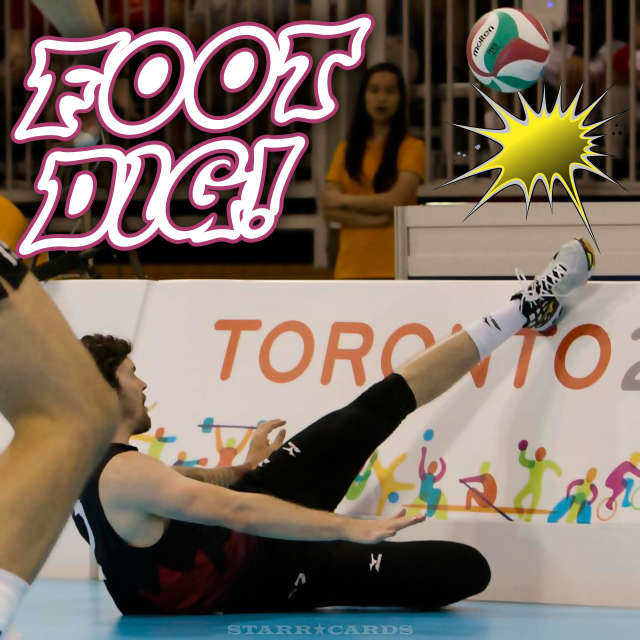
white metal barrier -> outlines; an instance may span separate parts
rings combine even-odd
[[[555,203],[552,215],[548,203],[532,203],[527,220],[522,202],[488,202],[463,223],[474,202],[452,203],[436,202],[421,206],[400,207],[396,209],[395,223],[396,259],[396,280],[426,277],[471,277],[514,276],[514,265],[528,275],[538,271],[561,245],[573,237],[590,237],[571,203]],[[585,202],[589,221],[602,252],[596,254],[596,274],[604,276],[640,276],[640,227],[638,223],[638,203],[618,202]]]

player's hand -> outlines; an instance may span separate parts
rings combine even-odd
[[[528,441],[526,440],[521,440],[518,444],[518,448],[520,451],[524,451],[527,449],[528,445]]]
[[[264,422],[257,427],[250,442],[247,454],[246,460],[254,469],[263,460],[267,458],[270,454],[281,446],[286,436],[286,431],[283,429],[277,434],[273,442],[269,442],[269,434],[275,429],[285,424],[286,421],[277,419]]]
[[[390,518],[375,520],[368,519],[362,520],[349,518],[349,523],[347,529],[347,540],[358,543],[366,544],[380,542],[395,535],[400,530],[424,521],[426,517],[426,513],[410,518],[405,518],[406,510],[403,508],[398,514]]]

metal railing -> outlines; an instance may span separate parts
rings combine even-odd
[[[524,3],[520,0],[505,2],[422,0],[418,2],[401,0],[403,16],[423,11],[423,43],[437,42],[437,31],[444,32],[444,41],[439,49],[429,46],[422,47],[424,82],[410,86],[413,101],[422,102],[422,122],[415,123],[414,133],[423,135],[427,150],[427,179],[418,192],[423,197],[445,199],[453,193],[458,197],[478,199],[496,177],[475,177],[455,184],[455,188],[437,190],[443,183],[476,166],[491,155],[482,137],[453,127],[452,121],[482,128],[485,103],[473,88],[477,82],[466,65],[463,43],[472,26],[484,11],[502,6],[527,9],[535,13],[535,2]],[[607,95],[587,122],[593,122],[617,113],[621,114],[592,134],[604,134],[601,147],[595,150],[608,154],[604,161],[596,164],[626,189],[626,194],[616,185],[584,173],[576,173],[582,195],[614,197],[640,195],[640,183],[638,179],[636,141],[637,128],[636,29],[636,0],[616,0],[615,8],[612,0],[583,0],[582,4],[582,92],[579,106],[583,109],[607,89]],[[576,43],[569,42],[568,26],[567,22],[554,34],[556,57],[560,62],[559,80],[563,90],[563,106],[567,106],[573,97],[571,89],[567,90],[568,66],[578,58],[570,55],[570,47]],[[628,46],[629,75],[626,79],[614,73],[613,56],[622,43],[614,39],[614,34],[625,30],[624,41]],[[595,52],[591,38],[595,1],[604,9],[604,45]],[[517,115],[523,114],[517,95],[491,93],[491,98]],[[409,74],[408,53],[410,45],[409,20],[402,20],[402,67],[406,78]],[[539,108],[542,100],[543,78],[537,82],[537,90],[528,90],[525,95],[534,108]],[[546,81],[547,105],[555,101],[558,88]],[[437,66],[444,70],[444,78],[433,72]]]
[[[191,37],[198,31],[208,35],[231,23],[247,20],[262,22],[273,28],[296,19],[341,20],[365,11],[373,15],[377,23],[366,48],[368,65],[390,57],[389,34],[400,40],[400,53],[394,48],[395,59],[409,83],[411,132],[424,139],[427,151],[425,183],[419,187],[419,196],[429,199],[454,197],[479,199],[494,178],[478,176],[446,189],[438,189],[444,182],[476,166],[490,151],[480,136],[452,127],[452,122],[482,127],[485,104],[473,87],[475,81],[466,63],[464,42],[471,27],[483,11],[500,6],[522,7],[522,0],[507,3],[494,0],[317,0],[302,2],[294,0],[240,0],[214,3],[200,0],[196,3],[164,0],[162,22],[170,27],[170,16],[182,22],[176,26]],[[626,112],[603,127],[605,152],[611,155],[599,166],[627,189],[625,196],[640,195],[635,144],[637,132],[636,81],[636,0],[616,0],[615,11],[612,0],[582,0],[583,92],[581,102],[583,108],[598,95],[594,92],[611,88],[595,117],[602,118],[619,111]],[[3,12],[5,51],[2,70],[4,157],[0,166],[0,193],[17,202],[41,200],[33,187],[44,145],[14,145],[8,134],[27,97],[21,85],[23,79],[12,72],[13,56],[18,31],[23,40],[21,51],[30,64],[30,45],[35,36],[29,0],[5,1]],[[318,125],[296,125],[310,136],[311,148],[287,195],[294,198],[315,198],[320,192],[331,156],[338,142],[345,138],[360,72],[335,71],[334,92],[342,106],[331,122]],[[315,233],[315,265],[325,266],[326,225],[319,214],[283,215],[278,228],[310,229]],[[616,77],[613,66],[614,36],[622,23],[626,26],[630,71],[628,79]],[[108,27],[130,26],[132,17],[128,0],[102,0],[103,18]],[[154,137],[189,148],[203,134],[177,120]],[[624,193],[615,185],[587,174],[579,174],[580,194],[618,198]],[[604,4],[605,47],[596,53],[591,40],[594,2]],[[235,97],[228,93],[221,96],[209,72],[200,95],[206,106],[222,100],[226,109],[232,110]],[[566,24],[555,36],[560,62],[559,82],[566,84],[569,38]],[[275,127],[266,119],[249,124],[236,134],[249,140],[267,130],[273,134]],[[142,28],[153,27],[159,18],[151,14],[151,0],[144,0]],[[517,97],[504,94],[493,98],[518,114],[520,107]],[[317,40],[312,43],[312,55],[317,60],[329,46]],[[526,95],[539,105],[542,95],[542,81]],[[597,58],[603,68],[595,80],[589,62]],[[113,24],[113,9],[120,7],[122,24]],[[151,111],[148,99],[139,106],[146,117]],[[548,100],[555,97],[556,89],[547,85]],[[44,20],[43,33],[53,32]]]

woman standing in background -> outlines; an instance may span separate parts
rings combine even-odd
[[[323,197],[323,213],[327,220],[341,223],[338,254],[334,277],[338,279],[353,278],[394,278],[394,244],[393,207],[417,203],[417,187],[424,178],[425,168],[425,147],[422,141],[407,134],[406,119],[406,90],[401,71],[392,63],[384,62],[369,68],[359,90],[354,114],[347,140],[338,145],[328,172]]]

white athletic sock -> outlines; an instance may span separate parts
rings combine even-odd
[[[495,313],[488,315],[464,329],[476,345],[481,359],[483,359],[525,325],[526,319],[519,310],[519,302],[515,300],[510,302],[508,306]]]
[[[21,578],[0,568],[0,635],[4,639],[19,604],[30,585]]]

